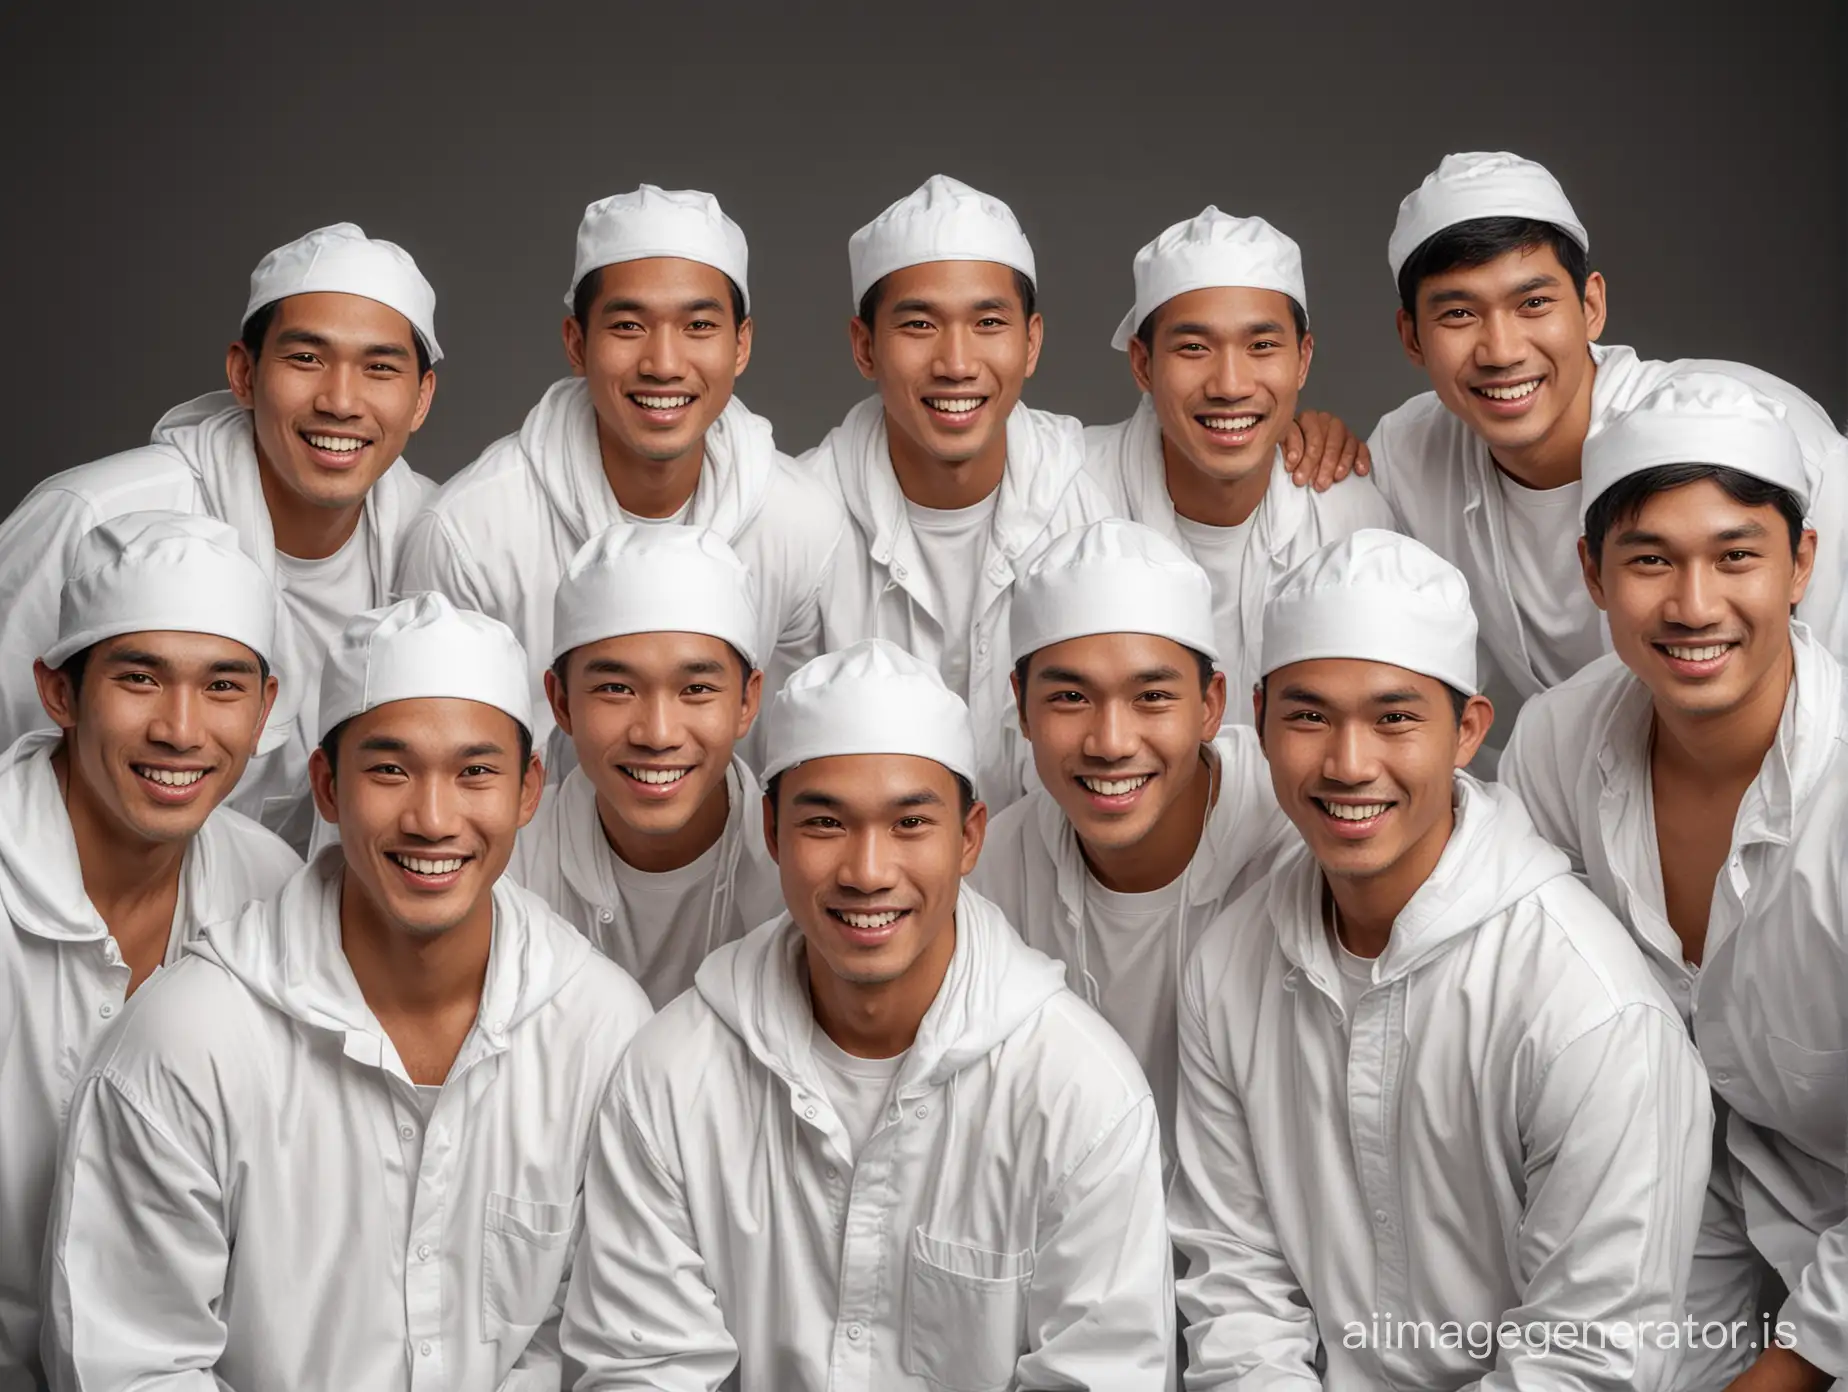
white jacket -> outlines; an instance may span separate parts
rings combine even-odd
[[[1181,875],[1179,906],[1169,927],[1172,967],[1158,999],[1123,999],[1100,962],[1093,972],[1087,941],[1085,887],[1089,875],[1075,830],[1049,792],[1039,788],[992,821],[971,884],[994,903],[1029,945],[1066,964],[1068,984],[1130,1042],[1152,1036],[1156,1047],[1139,1051],[1138,1061],[1154,1092],[1163,1126],[1164,1154],[1171,1156],[1177,1071],[1176,1007],[1185,965],[1203,931],[1220,913],[1271,869],[1296,834],[1276,802],[1267,765],[1253,728],[1227,728],[1213,743],[1221,783],[1193,858]],[[1153,1030],[1144,1027],[1151,1015],[1158,1022]]]
[[[1250,693],[1260,677],[1262,614],[1266,593],[1276,580],[1323,546],[1365,528],[1396,529],[1394,514],[1370,479],[1356,475],[1322,493],[1294,485],[1280,448],[1274,457],[1268,489],[1253,518],[1253,532],[1239,572],[1237,630],[1217,633],[1221,668],[1227,675],[1229,699],[1224,723],[1249,726],[1254,719]],[[1150,397],[1144,393],[1135,413],[1123,422],[1085,429],[1086,469],[1115,512],[1157,530],[1191,554],[1191,547],[1182,535],[1168,488],[1161,444],[1161,426]],[[1216,587],[1222,578],[1209,569]]]
[[[131,974],[114,939],[85,893],[77,849],[51,757],[62,736],[50,731],[24,734],[0,759],[0,961],[0,1392],[30,1392],[39,1361],[40,1259],[55,1182],[59,1135],[69,1100],[94,1047],[123,1009]],[[185,852],[176,921],[164,961],[171,965],[202,925],[235,914],[247,900],[272,895],[300,865],[298,858],[278,838],[226,807],[209,816]]]
[[[545,749],[553,727],[542,679],[551,664],[555,590],[572,556],[591,537],[624,519],[603,468],[595,412],[583,378],[555,382],[528,414],[519,430],[496,441],[445,484],[410,530],[397,578],[399,594],[431,589],[509,624],[527,651],[533,682],[536,748]],[[790,672],[822,651],[820,603],[846,523],[834,498],[775,449],[770,423],[733,396],[707,433],[699,480],[683,521],[713,530],[732,547],[757,578],[760,622],[758,662],[765,672],[764,698],[767,702]]]
[[[958,938],[947,976],[896,1079],[896,1100],[855,1165],[811,1052],[812,1013],[800,933],[786,915],[708,957],[691,992],[672,1003],[638,1038],[601,1113],[586,1190],[586,1232],[568,1294],[563,1347],[589,1370],[578,1388],[692,1392],[838,1392],[1065,1387],[1160,1392],[1173,1354],[1173,1302],[1153,1102],[1131,1055],[1099,1017],[1062,986],[1059,966],[1021,943],[994,907],[965,887],[957,908]]]
[[[1525,800],[1541,833],[1559,845],[1596,893],[1626,925],[1687,1019],[1716,1093],[1727,1105],[1726,1148],[1737,1171],[1751,1243],[1779,1272],[1792,1293],[1778,1316],[1794,1325],[1798,1351],[1839,1378],[1848,1378],[1848,702],[1841,665],[1798,623],[1792,623],[1796,675],[1774,744],[1737,810],[1730,855],[1716,881],[1701,967],[1690,968],[1666,915],[1649,764],[1654,705],[1646,687],[1612,655],[1526,706],[1501,763],[1502,778]]]
[[[154,427],[150,444],[67,470],[41,482],[0,526],[0,742],[10,743],[25,731],[49,727],[33,679],[33,663],[56,639],[61,588],[80,539],[98,523],[130,512],[157,509],[212,516],[236,528],[242,546],[280,589],[274,534],[262,488],[250,415],[227,390],[201,396],[171,409]],[[313,817],[307,779],[324,651],[284,604],[278,606],[277,653],[271,657],[280,690],[258,750],[229,802],[300,848],[307,846]],[[376,604],[386,602],[404,528],[436,486],[398,459],[367,494],[362,522]]]
[[[479,1392],[557,1388],[556,1322],[579,1222],[583,1168],[596,1107],[624,1047],[650,1011],[639,988],[533,897],[507,882],[495,885],[493,944],[478,1014],[426,1123],[417,1091],[358,987],[340,944],[341,851],[333,849],[304,868],[274,899],[207,929],[186,959],[138,993],[74,1098],[53,1219],[45,1349],[52,1386],[62,1392],[138,1389],[392,1388]]]
[[[824,623],[831,648],[872,637],[890,639],[925,661],[941,665],[947,644],[967,644],[969,699],[977,740],[977,794],[996,812],[1018,797],[1028,785],[1028,756],[1018,731],[1011,688],[1009,616],[1013,581],[1065,530],[1114,515],[1106,499],[1085,475],[1082,427],[1076,419],[1016,405],[1007,422],[1007,460],[992,521],[981,555],[969,558],[981,570],[974,603],[975,622],[970,633],[945,634],[941,617],[943,604],[930,581],[889,454],[882,402],[876,396],[861,401],[804,461],[843,500],[854,529],[836,576],[824,598]]]
[[[1555,659],[1534,651],[1513,599],[1508,578],[1505,502],[1487,446],[1443,406],[1433,391],[1415,397],[1382,418],[1369,441],[1373,475],[1405,531],[1456,565],[1467,577],[1489,665],[1483,681],[1497,708],[1499,729],[1510,729],[1520,703],[1560,680]],[[1731,362],[1704,360],[1646,361],[1628,347],[1591,345],[1595,365],[1589,434],[1595,434],[1665,381],[1687,372],[1721,372],[1782,403],[1800,442],[1812,491],[1810,516],[1819,533],[1815,573],[1799,613],[1833,652],[1848,656],[1848,443],[1820,407],[1798,389],[1758,369]],[[1582,585],[1574,593],[1586,630],[1599,629],[1608,652],[1608,629]],[[1574,553],[1579,534],[1576,511],[1558,544]]]
[[[1171,1208],[1172,1235],[1187,1269],[1177,1288],[1189,1335],[1189,1388],[1463,1389],[1665,1389],[1677,1360],[1642,1323],[1678,1320],[1710,1161],[1712,1112],[1704,1074],[1671,1005],[1618,923],[1568,872],[1564,856],[1539,838],[1514,797],[1458,774],[1458,822],[1435,870],[1402,912],[1351,1021],[1340,1004],[1337,963],[1323,911],[1324,877],[1305,846],[1209,929],[1189,967],[1181,1015],[1180,1171]],[[1503,1320],[1529,1327],[1530,1347],[1496,1348]]]
[[[780,880],[763,838],[760,788],[744,761],[735,755],[727,779],[729,809],[707,893],[692,900],[697,920],[642,923],[624,901],[613,863],[616,858],[600,823],[595,790],[580,767],[571,771],[520,835],[507,873],[573,925],[642,986],[657,1010],[692,986],[696,967],[717,945],[737,939],[783,910]]]

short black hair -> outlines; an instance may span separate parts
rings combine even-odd
[[[1306,312],[1294,296],[1286,295],[1291,311],[1292,322],[1299,345],[1307,335],[1309,326]],[[1146,350],[1153,352],[1155,321],[1160,311],[1159,306],[1144,317],[1137,329],[1135,336]]]
[[[551,665],[551,671],[562,687],[568,685],[569,656],[578,649],[574,648],[561,653]],[[727,640],[724,645],[738,665],[746,682],[752,670],[756,670],[743,653]]]
[[[281,302],[278,298],[253,311],[244,322],[241,331],[241,340],[253,363],[260,362],[267,336]],[[413,327],[412,336],[420,381],[432,368],[429,352],[420,333]]]
[[[969,779],[960,774],[953,774],[958,790],[961,816],[966,820],[975,805],[976,799],[973,787]],[[764,784],[764,794],[770,805],[774,825],[783,775],[788,770],[782,770],[770,777]]]
[[[1448,683],[1440,683],[1448,695],[1454,718],[1459,726],[1471,696]],[[1262,734],[1268,701],[1268,673],[1259,680],[1259,703],[1257,711],[1257,730]]]
[[[1685,463],[1658,466],[1624,477],[1600,494],[1587,510],[1583,529],[1587,548],[1595,563],[1601,561],[1603,545],[1612,527],[1636,519],[1648,499],[1660,493],[1702,481],[1713,481],[1734,501],[1745,507],[1773,506],[1786,523],[1793,555],[1802,541],[1804,507],[1790,490],[1733,468],[1709,464]]]
[[[1196,663],[1201,687],[1203,694],[1210,688],[1212,678],[1216,670],[1214,660],[1202,651],[1188,647],[1187,651],[1192,655]],[[1024,708],[1025,694],[1028,682],[1030,665],[1038,650],[1021,657],[1014,666],[1014,675],[1018,702]]]
[[[1466,220],[1438,232],[1419,245],[1400,268],[1397,281],[1402,307],[1408,316],[1416,317],[1417,292],[1423,280],[1457,269],[1472,269],[1486,264],[1511,251],[1549,247],[1570,278],[1578,298],[1583,301],[1590,272],[1587,250],[1560,228],[1547,222],[1517,217],[1486,217]]]
[[[354,717],[349,717],[329,730],[320,742],[319,748],[329,766],[330,774],[337,777],[338,746],[345,729]],[[526,723],[515,721],[518,732],[519,768],[523,776],[533,754],[533,736]]]
[[[600,291],[603,267],[595,267],[580,278],[573,291],[573,314],[582,332],[588,333],[595,300]],[[728,289],[735,329],[740,329],[747,316],[743,292],[735,281],[727,274],[725,278]]]
[[[861,297],[857,313],[860,320],[871,330],[888,275],[874,282]],[[1036,290],[1032,279],[1017,269],[1011,268],[1016,292],[1022,306],[1024,318],[1030,321],[1036,310]]]
[[[98,643],[94,643],[72,654],[56,670],[68,679],[72,687],[73,700],[80,697],[87,666]],[[262,654],[256,654],[259,673],[259,686],[266,685],[271,673],[269,664]]]

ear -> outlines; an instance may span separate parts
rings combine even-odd
[[[1493,724],[1494,710],[1491,702],[1484,696],[1478,694],[1470,696],[1459,721],[1459,740],[1455,763],[1457,769],[1465,768],[1478,752]]]
[[[325,822],[338,824],[338,816],[334,772],[321,748],[317,745],[311,754],[308,768],[311,790],[318,814]]]
[[[42,707],[51,719],[61,730],[70,731],[77,722],[77,694],[73,684],[64,672],[48,667],[42,659],[34,659],[33,674]]]
[[[1200,734],[1201,742],[1210,742],[1217,734],[1223,722],[1227,704],[1227,682],[1223,671],[1215,670],[1205,690]]]
[[[1029,729],[1023,690],[1017,672],[1010,673],[1009,682],[1014,698],[1019,729],[1022,736],[1031,743],[1031,734]]]
[[[760,712],[763,682],[763,672],[754,668],[745,679],[741,712],[734,739],[741,740],[748,734]]]
[[[544,675],[544,687],[546,698],[556,724],[569,739],[573,734],[567,690],[553,669],[548,668]]]
[[[1263,684],[1259,681],[1254,683],[1251,693],[1253,713],[1253,722],[1256,729],[1261,751],[1264,745],[1264,728],[1265,700]]]
[[[573,375],[579,377],[586,376],[585,356],[586,350],[584,330],[574,315],[569,314],[564,318],[561,328],[562,341],[565,354]]]
[[[762,799],[762,822],[764,839],[769,854],[773,862],[780,865],[780,861],[777,834],[776,810],[769,793],[766,789]]]
[[[734,376],[742,375],[748,366],[751,356],[754,334],[754,321],[748,315],[739,325],[736,348]]]
[[[974,871],[985,839],[988,811],[986,804],[977,800],[963,821],[962,830],[962,846],[959,873],[965,878]]]
[[[432,369],[424,373],[419,385],[418,403],[410,429],[412,434],[419,430],[427,417],[433,401],[436,388],[436,372]]]
[[[1027,337],[1028,347],[1025,374],[1025,378],[1031,378],[1036,370],[1043,342],[1043,316],[1036,311],[1030,318],[1027,325]]]
[[[545,773],[541,757],[535,752],[529,759],[522,777],[520,801],[516,826],[523,829],[529,824],[539,808],[545,785]]]
[[[227,347],[225,365],[228,385],[238,404],[246,409],[254,409],[254,382],[256,374],[256,364],[244,343],[240,340],[235,340]]]
[[[1802,599],[1813,576],[1818,540],[1818,533],[1812,529],[1805,529],[1800,538],[1795,555],[1795,568],[1790,593],[1790,604],[1793,609]]]
[[[1396,313],[1396,321],[1402,348],[1408,360],[1421,369],[1427,365],[1419,343],[1416,321],[1401,308]]]
[[[873,350],[873,333],[869,326],[855,314],[849,320],[850,345],[855,364],[863,378],[870,381],[877,378]]]
[[[1603,589],[1599,564],[1591,556],[1587,537],[1581,536],[1578,541],[1577,546],[1583,580],[1595,606],[1602,611],[1608,608],[1607,599]]]
[[[260,742],[279,691],[279,680],[273,672],[265,683],[261,712],[252,733],[251,742],[253,753]]]
[[[1133,380],[1140,391],[1145,394],[1152,394],[1152,356],[1149,349],[1139,337],[1132,337],[1128,346],[1128,358]]]
[[[1305,332],[1300,345],[1301,357],[1297,385],[1299,393],[1306,384],[1314,352],[1314,334]]]
[[[1589,341],[1598,341],[1606,324],[1607,313],[1606,283],[1600,272],[1591,272],[1587,279],[1583,304],[1586,321],[1586,335]]]

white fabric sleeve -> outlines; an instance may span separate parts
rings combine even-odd
[[[1382,417],[1366,441],[1371,460],[1369,477],[1385,501],[1394,519],[1392,529],[1410,535],[1403,507],[1397,493],[1399,481],[1398,471],[1392,464],[1393,443],[1388,425],[1389,417]]]
[[[1174,1355],[1174,1309],[1171,1261],[1163,1205],[1159,1126],[1152,1096],[1144,1095],[1097,1140],[1044,1204],[1027,1299],[1027,1352],[1016,1361],[1016,1386],[1022,1389],[1085,1387],[1122,1392],[1165,1392]]]
[[[1539,835],[1565,852],[1574,874],[1584,877],[1585,862],[1575,808],[1575,780],[1586,758],[1596,756],[1584,749],[1583,731],[1579,732],[1571,752],[1558,741],[1554,713],[1561,703],[1543,696],[1524,704],[1499,760],[1497,780],[1515,794],[1524,805]]]
[[[43,1345],[47,1375],[54,1392],[211,1392],[225,1385],[212,1372],[225,1347],[227,1331],[218,1314],[229,1257],[221,1185],[211,1166],[138,1103],[125,1082],[105,1071],[85,1080],[72,1102],[47,1254],[46,1318]]]
[[[1321,1339],[1306,1295],[1279,1246],[1254,1156],[1244,1107],[1227,1070],[1214,1055],[1205,1018],[1204,968],[1198,952],[1187,967],[1178,1012],[1180,1066],[1176,1126],[1177,1173],[1170,1202],[1170,1234],[1183,1269],[1176,1284],[1181,1317],[1186,1321],[1187,1359],[1184,1386],[1192,1392],[1233,1387],[1261,1392],[1276,1388],[1320,1388],[1312,1365]]]
[[[1779,1322],[1788,1324],[1795,1330],[1790,1347],[1808,1362],[1839,1379],[1848,1380],[1848,1219],[1822,1233],[1815,1255],[1780,1311]]]
[[[467,607],[506,621],[506,616],[495,607],[480,576],[438,512],[426,506],[409,524],[401,541],[391,593],[394,601],[410,594],[431,590],[442,594],[460,607]]]
[[[99,520],[93,508],[81,496],[57,488],[32,493],[0,526],[0,747],[7,747],[26,732],[53,726],[39,699],[32,665],[56,640],[62,584],[79,541]]]
[[[602,1392],[606,1389],[646,1389],[650,1392],[717,1392],[737,1364],[737,1352],[697,1247],[679,1173],[643,1130],[629,1097],[635,1081],[626,1060],[599,1110],[586,1175],[583,1233],[567,1294],[561,1336],[564,1356],[583,1367],[576,1392]]]

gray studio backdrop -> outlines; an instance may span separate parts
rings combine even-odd
[[[1447,150],[1510,148],[1548,163],[1568,187],[1611,288],[1608,338],[1656,356],[1719,355],[1753,362],[1802,386],[1841,421],[1848,395],[1848,5],[1819,3],[1453,5],[1289,3],[1058,5],[604,3],[569,6],[47,6],[0,29],[8,416],[0,508],[52,472],[141,441],[167,405],[216,386],[256,258],[311,227],[346,218],[409,247],[439,291],[438,332],[447,350],[433,415],[408,452],[419,470],[444,479],[519,419],[563,365],[557,338],[577,219],[586,201],[645,181],[713,190],[749,234],[758,339],[740,392],[793,454],[812,445],[866,389],[848,357],[846,241],[852,230],[937,170],[956,175],[1010,201],[1036,247],[1048,335],[1029,401],[1100,423],[1130,411],[1135,390],[1108,337],[1130,300],[1130,261],[1139,244],[1206,204],[1268,218],[1303,244],[1318,349],[1306,399],[1366,428],[1424,382],[1397,349],[1384,247],[1398,201]]]

